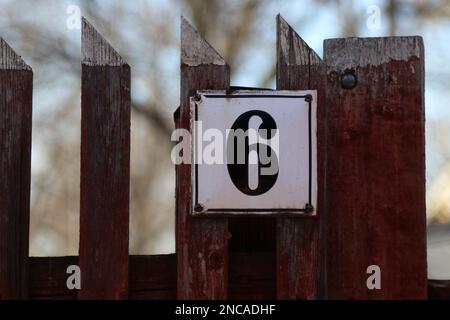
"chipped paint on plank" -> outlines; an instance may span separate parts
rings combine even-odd
[[[327,61],[328,65],[337,71],[342,71],[357,68],[355,67],[377,66],[388,63],[393,60],[406,61],[412,58],[423,58],[423,39],[419,36],[411,36],[409,37],[397,37],[361,38],[353,37],[349,38],[329,39],[325,40],[324,45],[324,59]]]

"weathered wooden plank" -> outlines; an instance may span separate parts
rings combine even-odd
[[[428,280],[428,299],[433,300],[450,300],[450,280]]]
[[[129,256],[129,299],[136,300],[141,299],[154,300],[167,299],[175,299],[177,294],[177,273],[176,268],[177,258],[175,254],[169,255],[135,256]],[[275,276],[271,266],[275,263],[271,254],[267,253],[230,253],[230,266],[233,276],[230,276],[230,299],[275,299]],[[68,274],[66,274],[67,266],[78,264],[78,256],[68,257],[32,257],[29,262],[30,266],[29,291],[31,299],[77,299],[77,290],[69,290],[66,285]]]
[[[321,291],[323,280],[323,264],[321,260],[323,251],[321,232],[325,219],[325,157],[326,135],[326,108],[324,103],[325,93],[324,86],[325,82],[324,63],[316,53],[311,49],[279,14],[277,20],[277,90],[304,90],[308,89],[317,90],[318,94],[317,100],[317,126],[318,186],[318,205],[316,217],[285,217],[277,219],[277,298],[282,299],[314,299],[322,295]]]
[[[176,167],[176,247],[178,258],[178,298],[185,299],[225,299],[227,295],[228,269],[228,224],[226,218],[208,218],[204,217],[193,219],[190,214],[192,199],[191,174],[191,164],[181,164]],[[181,68],[180,119],[178,123],[178,128],[190,129],[189,97],[193,95],[196,90],[207,89],[227,89],[229,85],[229,67],[223,59],[198,33],[183,17],[181,23]]]
[[[64,257],[29,257],[29,295],[30,299],[34,299],[39,300],[43,299],[60,300],[76,300],[78,291],[76,289],[70,290],[67,287],[67,279],[70,275],[66,273],[68,267],[72,265],[78,265],[79,260],[77,256],[68,256]]]
[[[325,59],[327,66],[327,105],[329,119],[327,185],[328,217],[328,254],[327,258],[328,272],[328,296],[332,299],[425,299],[427,294],[425,192],[424,95],[424,49],[421,37],[391,37],[387,38],[354,38],[326,40],[324,45]],[[381,268],[381,289],[369,290],[366,284],[368,276],[367,267],[375,264]],[[341,83],[343,74],[355,74],[357,86],[352,89],[344,89]]]
[[[129,256],[129,299],[137,300],[140,299],[176,299],[176,255],[155,255],[153,256]],[[30,286],[29,290],[31,299],[77,299],[77,290],[69,290],[66,285],[67,277],[66,271],[68,266],[78,264],[78,257],[74,256],[67,257],[34,257],[30,258]]]
[[[177,259],[175,254],[169,255],[135,256],[130,256],[130,299],[176,299],[177,289],[177,264],[176,266]]]
[[[31,69],[9,46],[4,40],[0,37],[0,299],[22,299],[27,298],[29,233],[30,193],[31,147],[32,115],[32,95],[33,73]]]
[[[272,300],[276,299],[276,286],[275,257],[273,252],[230,252],[229,261],[229,299],[234,300]]]
[[[129,210],[130,116],[130,69],[128,65],[89,23],[83,18],[82,27],[82,99],[81,170],[80,233],[80,267],[82,274],[82,287],[78,297],[84,299],[117,299],[126,298],[128,293]]]
[[[246,300],[255,299],[274,299],[276,295],[276,276],[271,267],[274,263],[272,253],[229,253],[230,267],[229,298]],[[135,256],[129,256],[129,271],[130,275],[129,294],[129,299],[175,299],[177,293],[176,282],[177,278],[176,269],[177,258],[175,254],[169,255]],[[78,264],[78,257],[31,257],[29,261],[29,298],[34,299],[77,299],[77,290],[67,290],[66,281],[68,276],[66,272],[67,266]],[[448,280],[428,280],[429,298],[439,300],[450,299],[450,285]]]

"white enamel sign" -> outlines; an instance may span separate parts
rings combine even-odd
[[[223,91],[201,91],[191,98],[192,166],[192,188],[193,196],[192,211],[193,215],[214,214],[297,214],[316,215],[317,199],[316,102],[316,91],[235,91],[231,93]]]

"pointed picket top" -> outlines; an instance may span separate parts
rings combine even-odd
[[[0,39],[0,70],[25,70],[32,71],[31,67],[27,65],[24,61],[8,44],[1,36]]]
[[[219,53],[210,45],[186,19],[182,15],[181,20],[181,65],[196,66],[204,64],[222,65],[226,65],[225,61]]]
[[[318,65],[322,63],[322,60],[316,52],[312,49],[309,46],[295,31],[279,13],[277,16],[277,21],[278,61],[287,65]]]
[[[82,17],[82,63],[86,65],[97,66],[122,66],[127,64],[123,59],[116,51],[89,22],[86,18]]]

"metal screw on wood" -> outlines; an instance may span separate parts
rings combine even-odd
[[[341,84],[342,88],[347,89],[347,90],[352,89],[356,86],[357,82],[357,80],[356,76],[352,73],[351,73],[348,72],[341,76]]]
[[[314,211],[314,207],[310,204],[306,204],[304,209],[305,211],[305,213],[312,213]]]
[[[199,102],[201,101],[201,95],[198,93],[196,93],[194,97],[194,101]]]
[[[198,203],[197,203],[194,208],[195,211],[199,213],[205,211],[205,207],[202,204]]]

